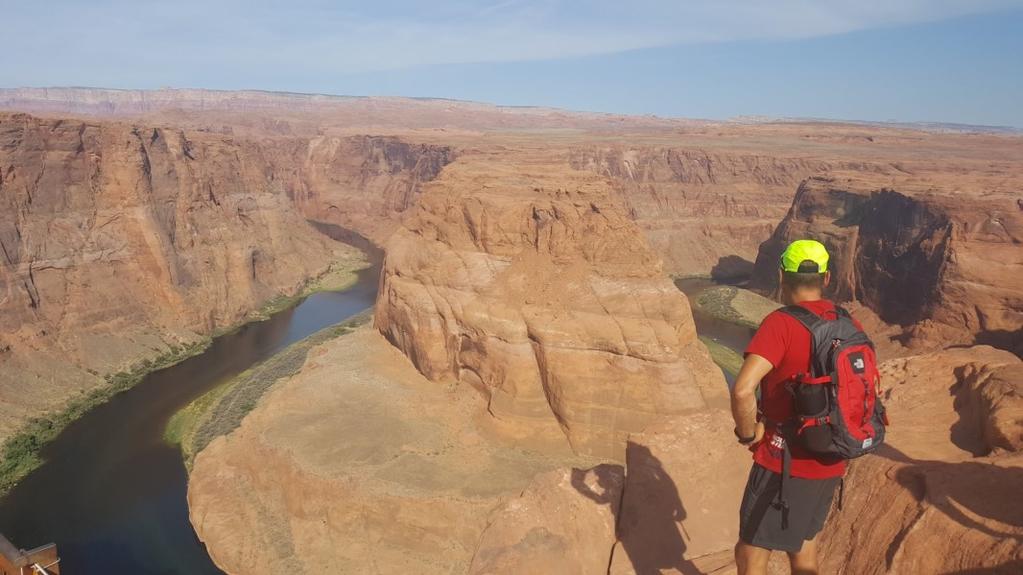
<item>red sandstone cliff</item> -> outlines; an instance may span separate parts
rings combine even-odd
[[[723,402],[727,392],[721,374],[697,339],[687,300],[661,271],[659,261],[600,178],[535,158],[498,158],[480,154],[454,162],[424,193],[418,205],[388,243],[376,318],[377,327],[429,378],[472,384],[488,396],[490,412],[500,419],[527,422],[531,425],[560,425],[577,452],[622,457],[626,436],[665,416],[679,417]]]
[[[165,90],[112,90],[85,88],[0,89],[0,107],[49,113],[141,118],[150,125],[168,125],[259,139],[290,140],[306,157],[297,159],[308,185],[294,189],[306,215],[345,224],[382,242],[410,203],[414,203],[420,185],[436,176],[437,168],[454,158],[453,149],[533,147],[572,166],[607,178],[627,212],[638,224],[670,275],[716,274],[738,276],[748,274],[760,244],[787,211],[798,182],[807,177],[843,171],[869,175],[888,187],[908,178],[920,185],[947,185],[948,178],[983,175],[987,180],[966,184],[975,191],[1018,190],[1021,159],[1017,138],[974,134],[935,134],[905,129],[823,123],[742,124],[581,113],[541,108],[506,108],[471,102],[399,98],[366,98],[253,91]]]
[[[423,572],[536,570],[537,565],[568,572],[607,566],[612,573],[725,569],[748,454],[734,444],[726,413],[705,410],[724,385],[695,342],[685,300],[666,287],[655,260],[672,273],[705,273],[727,255],[752,260],[756,245],[785,213],[798,180],[824,172],[835,181],[810,180],[768,247],[805,232],[822,235],[835,252],[839,292],[858,299],[886,321],[906,324],[899,338],[921,346],[986,340],[1010,348],[1019,342],[1019,145],[1011,137],[947,136],[833,125],[729,126],[591,117],[546,110],[512,111],[475,104],[200,91],[0,91],[0,105],[27,106],[53,113],[147,116],[138,125],[30,120],[33,129],[13,129],[8,116],[0,124],[0,235],[4,248],[0,299],[20,330],[0,355],[0,388],[9,422],[99,381],[81,367],[62,367],[50,349],[102,368],[137,350],[146,353],[237,316],[264,295],[287,291],[327,260],[302,217],[346,224],[382,242],[404,212],[407,223],[393,240],[377,325],[434,379],[470,383],[484,393],[483,407],[461,387],[423,381],[377,334],[320,348],[303,371],[267,397],[239,429],[199,455],[190,491],[193,522],[219,563],[235,572],[360,571],[370,564]],[[893,451],[854,465],[846,506],[823,537],[828,569],[850,573],[1019,569],[1019,448],[1018,361],[985,347],[890,363]],[[662,131],[613,135],[626,143],[609,147],[591,133],[479,133],[506,128],[624,128]],[[581,452],[615,454],[628,467],[598,466],[557,450],[564,435]],[[852,533],[849,518],[877,512],[876,529]],[[548,427],[557,433],[540,448],[520,438]],[[758,277],[766,283],[777,255],[765,254]],[[447,172],[458,148],[477,156]],[[410,127],[430,132],[366,138],[357,132],[393,134]],[[946,553],[932,551],[950,539],[964,544]],[[849,183],[836,170],[859,172]]]
[[[395,137],[378,137],[368,136],[334,137],[319,136],[310,140],[302,165],[303,185],[294,191],[293,199],[308,219],[338,224],[357,231],[381,245],[397,225],[401,215],[417,201],[421,185],[437,177],[441,170],[455,158],[455,150],[448,146],[410,143]]]
[[[759,246],[783,217],[791,202],[792,190],[806,177],[839,169],[882,172],[889,168],[882,163],[858,162],[792,154],[784,150],[762,150],[722,149],[704,142],[689,148],[646,146],[575,149],[569,157],[573,167],[592,171],[608,178],[617,196],[643,230],[655,251],[663,256],[668,273],[682,275],[713,273],[722,277],[743,277],[749,274]]]
[[[450,573],[581,572],[649,573],[651,568],[707,569],[727,566],[748,452],[735,444],[726,410],[726,383],[695,334],[688,302],[665,275],[656,256],[601,176],[573,170],[542,154],[505,150],[463,153],[430,182],[388,242],[373,332],[365,329],[313,349],[302,371],[277,385],[235,431],[210,443],[196,458],[189,486],[191,520],[219,566],[233,573],[315,572],[360,572],[370,565],[382,572]],[[599,465],[590,455],[626,463]]]
[[[271,297],[296,292],[305,280],[325,270],[334,259],[355,258],[354,252],[326,239],[305,223],[288,198],[288,189],[298,184],[289,149],[227,138],[138,125],[38,119],[27,115],[0,115],[0,323],[0,398],[4,415],[0,436],[10,432],[27,416],[59,405],[74,391],[100,385],[102,374],[124,368],[134,359],[161,354],[171,345],[189,341],[236,322]]]
[[[789,213],[759,250],[753,285],[771,292],[777,283],[777,261],[785,245],[796,238],[810,237],[822,240],[832,253],[833,296],[842,301],[856,300],[871,309],[885,322],[903,327],[904,334],[898,337],[912,347],[931,348],[960,343],[986,343],[1023,353],[1023,262],[1023,213],[1009,194],[952,194],[912,187],[902,190],[875,186],[858,178],[812,178],[801,184]]]
[[[0,423],[0,439],[19,425],[23,418],[60,405],[71,391],[100,386],[103,374],[126,368],[133,360],[152,356],[236,322],[271,297],[296,292],[304,281],[324,271],[334,260],[355,258],[355,252],[325,238],[304,221],[308,219],[343,225],[382,243],[417,196],[420,184],[433,178],[455,156],[451,147],[409,143],[394,137],[237,137],[133,123],[43,119],[21,114],[0,114],[0,317],[5,325],[0,337],[0,399],[10,416]]]

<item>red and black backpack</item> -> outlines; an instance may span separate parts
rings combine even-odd
[[[802,446],[814,453],[836,455],[844,459],[853,459],[875,450],[884,440],[886,423],[885,410],[878,395],[880,379],[873,342],[858,328],[847,311],[839,306],[835,307],[836,320],[827,320],[798,305],[783,307],[782,312],[796,319],[809,330],[811,337],[810,372],[798,375],[788,383],[794,399],[795,434]]]
[[[809,372],[796,375],[787,384],[793,396],[794,417],[788,421],[775,424],[784,439],[782,483],[777,504],[782,508],[783,527],[787,526],[787,505],[784,494],[784,483],[790,472],[790,456],[788,445],[794,441],[812,453],[830,455],[843,459],[852,459],[871,452],[884,442],[887,422],[886,411],[879,397],[879,376],[874,345],[864,332],[858,328],[847,311],[835,305],[836,320],[828,320],[796,304],[779,310],[799,321],[811,333],[811,343]]]

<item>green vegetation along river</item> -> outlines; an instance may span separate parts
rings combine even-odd
[[[380,267],[380,254],[370,254],[374,265],[359,272],[355,285],[343,291],[317,293],[284,310],[214,339],[207,350],[178,364],[148,374],[139,383],[73,421],[39,453],[46,462],[29,474],[0,501],[0,532],[24,549],[56,541],[61,558],[61,571],[70,574],[113,573],[207,574],[219,573],[190,524],[186,499],[187,475],[179,448],[165,442],[164,435],[170,417],[199,397],[297,341],[367,310],[374,303]]]

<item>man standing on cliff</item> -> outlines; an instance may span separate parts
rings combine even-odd
[[[740,509],[740,538],[735,550],[739,575],[766,574],[771,551],[778,550],[788,553],[792,574],[808,575],[818,573],[816,538],[827,518],[835,491],[845,471],[845,461],[837,456],[812,454],[796,444],[788,445],[791,461],[790,474],[784,478],[784,498],[780,497],[785,441],[775,424],[760,422],[785,422],[793,417],[793,396],[786,385],[801,373],[807,373],[811,358],[811,333],[794,317],[778,309],[767,316],[750,342],[732,394],[732,409],[739,443],[750,446],[754,460]],[[837,319],[836,305],[823,298],[823,289],[830,283],[829,256],[823,244],[813,240],[799,240],[790,244],[781,257],[779,276],[782,304],[800,306],[824,319]],[[759,418],[756,396],[758,386],[761,396]]]

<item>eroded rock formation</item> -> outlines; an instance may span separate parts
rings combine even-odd
[[[808,236],[823,241],[832,254],[833,294],[839,300],[857,300],[875,312],[883,321],[904,327],[903,340],[922,348],[961,343],[986,343],[1023,353],[1023,283],[1018,280],[1023,275],[1023,213],[1008,194],[967,198],[909,187],[906,192],[872,185],[869,181],[851,177],[810,179],[801,184],[788,215],[759,250],[753,283],[763,290],[772,291],[777,282],[777,260],[783,248],[791,240]]]
[[[408,143],[398,138],[369,136],[242,138],[134,123],[49,119],[11,113],[0,117],[0,312],[5,328],[0,337],[0,400],[10,415],[0,423],[0,440],[20,425],[24,418],[61,405],[70,392],[102,385],[104,375],[128,368],[133,361],[155,356],[237,322],[269,298],[295,293],[306,280],[342,260],[354,265],[356,252],[326,238],[303,220],[343,225],[380,242],[392,231],[398,216],[414,202],[421,182],[434,178],[455,154],[450,147]]]
[[[888,405],[892,420],[888,445],[876,454],[853,462],[847,477],[843,509],[834,509],[821,539],[825,572],[846,573],[927,573],[968,572],[1015,573],[1023,564],[1023,504],[1017,494],[1023,475],[1023,454],[1019,450],[1023,426],[1018,416],[1022,408],[1023,362],[1009,353],[984,346],[954,349],[887,362],[881,366],[883,380],[890,389]]]
[[[500,419],[538,425],[560,424],[576,451],[621,458],[627,436],[663,416],[681,416],[724,401],[727,392],[720,372],[697,339],[688,302],[663,273],[656,256],[600,178],[534,159],[496,159],[483,155],[459,159],[423,195],[416,209],[389,241],[376,317],[377,327],[430,379],[470,383],[488,396],[490,412]]]
[[[653,248],[663,256],[668,273],[682,275],[708,273],[722,258],[730,255],[753,261],[758,246],[785,213],[793,187],[803,178],[827,169],[823,162],[799,158],[791,159],[765,155],[707,151],[699,148],[686,149],[653,147],[618,148],[581,148],[571,154],[570,165],[602,175],[610,180],[618,197],[643,230]]]
[[[0,403],[5,416],[0,424],[1,438],[29,415],[60,405],[72,392],[100,385],[102,375],[124,368],[133,360],[166,352],[169,345],[185,343],[238,321],[272,296],[295,293],[307,279],[325,270],[335,260],[357,258],[354,252],[327,239],[305,223],[288,198],[288,187],[297,185],[285,150],[221,137],[139,125],[39,119],[25,115],[0,115],[0,321]]]

